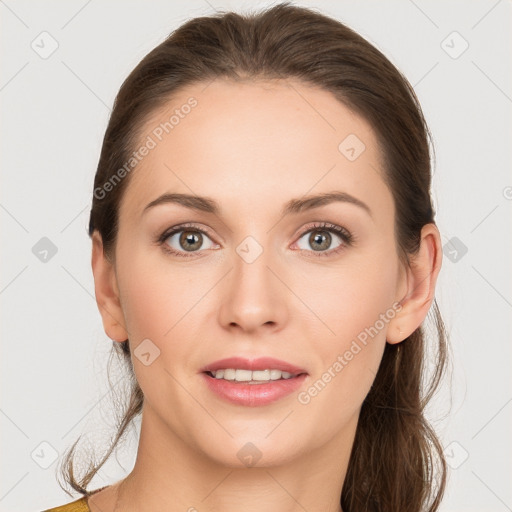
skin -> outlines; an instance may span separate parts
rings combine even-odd
[[[218,79],[210,84],[188,86],[148,119],[141,133],[141,141],[193,95],[199,104],[147,155],[132,173],[120,207],[120,222],[114,262],[105,257],[99,233],[93,235],[92,263],[97,301],[107,336],[116,341],[130,340],[134,370],[145,397],[138,454],[133,471],[123,480],[89,498],[92,512],[124,510],[213,511],[341,511],[339,501],[362,403],[373,383],[386,343],[399,343],[421,325],[431,305],[441,262],[441,241],[436,225],[428,224],[422,229],[420,249],[407,268],[400,261],[395,238],[393,197],[383,178],[382,157],[372,127],[325,91],[293,80],[232,82]],[[307,405],[298,402],[297,392],[266,406],[246,407],[225,402],[205,386],[199,368],[218,359],[238,355],[250,358],[269,355],[306,369],[309,375],[299,391],[307,390],[348,349],[355,338],[391,308],[396,301],[403,307]],[[203,245],[189,258],[170,255],[154,240],[169,228],[187,221],[210,232],[203,236]],[[372,215],[353,203],[336,202],[296,214],[280,216],[281,207],[290,199],[333,190],[343,191],[368,204]],[[219,215],[196,211],[177,204],[159,205],[142,214],[145,206],[166,191],[212,197],[222,207]],[[333,232],[321,256],[308,241],[312,222],[327,222],[347,228],[355,240],[338,253],[331,253],[344,242]],[[367,147],[355,161],[349,161],[337,147],[350,134],[355,134]],[[263,253],[251,264],[240,257],[235,248],[249,235],[263,247]],[[147,367],[133,353],[146,338],[160,350],[160,355]],[[250,441],[262,454],[255,466],[247,468],[236,455]],[[179,242],[180,233],[164,243],[190,255]]]

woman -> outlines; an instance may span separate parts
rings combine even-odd
[[[441,264],[441,244],[430,196],[430,161],[427,126],[412,88],[396,68],[372,45],[341,23],[316,12],[284,3],[249,17],[231,13],[189,20],[143,59],[122,85],[107,128],[95,180],[89,232],[93,243],[92,260],[96,298],[106,332],[134,375],[131,399],[113,443],[103,460],[79,478],[74,469],[74,444],[61,466],[69,485],[84,497],[55,510],[104,512],[145,510],[400,511],[437,510],[444,492],[446,471],[441,445],[422,412],[444,373],[446,336],[433,294]],[[92,491],[86,488],[135,417],[143,415],[135,469],[121,482]],[[436,370],[427,389],[422,389],[424,347],[437,342]],[[437,328],[437,340],[425,339],[423,323],[430,310]]]

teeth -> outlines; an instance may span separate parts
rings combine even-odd
[[[269,369],[253,371],[242,369],[221,369],[210,372],[214,378],[240,382],[247,382],[251,383],[256,382],[268,382],[272,380],[288,379],[294,376],[293,374],[275,369]]]
[[[255,380],[270,380],[271,376],[271,371],[269,370],[260,370],[258,371],[253,371],[252,374],[252,379]]]
[[[280,378],[282,372],[279,370],[270,370],[270,379],[272,380],[276,380]]]
[[[235,380],[236,370],[232,369],[225,369],[224,372],[224,377],[222,377],[226,380]]]

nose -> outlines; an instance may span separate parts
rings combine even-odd
[[[235,252],[233,260],[233,268],[226,277],[222,291],[221,303],[218,314],[220,324],[227,329],[237,328],[245,332],[253,332],[261,329],[274,331],[281,330],[287,322],[288,317],[287,290],[284,284],[276,275],[280,273],[276,267],[275,260],[268,251],[264,251],[252,262]]]

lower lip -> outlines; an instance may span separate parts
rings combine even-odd
[[[280,399],[290,394],[299,389],[308,374],[304,374],[288,379],[281,379],[262,384],[251,384],[215,378],[204,372],[202,375],[211,391],[212,391],[222,398],[232,403],[251,407],[267,405]]]

